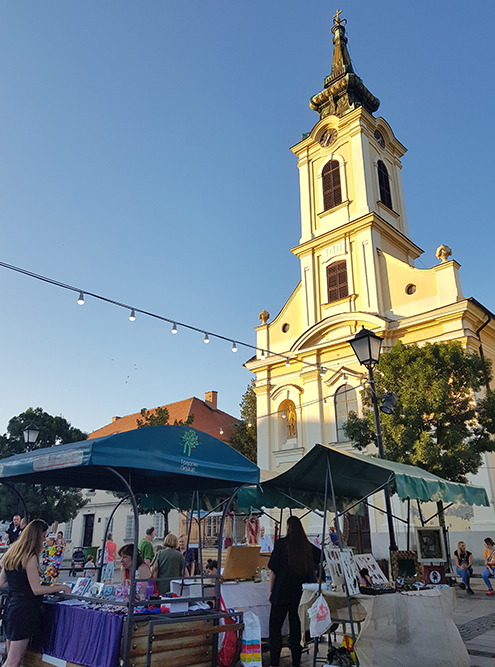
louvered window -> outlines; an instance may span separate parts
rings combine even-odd
[[[387,169],[384,163],[380,160],[377,164],[378,168],[378,172],[380,195],[380,201],[386,206],[392,210],[392,202],[390,185],[390,181]]]
[[[348,282],[347,278],[346,261],[334,263],[327,267],[327,277],[328,299],[328,303],[347,297],[349,293],[348,290]]]
[[[335,160],[330,160],[324,167],[322,172],[324,211],[328,210],[342,203],[341,182],[340,175],[339,162]]]

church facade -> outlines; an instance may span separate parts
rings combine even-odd
[[[324,81],[324,90],[311,98],[310,105],[319,115],[318,123],[291,149],[297,158],[300,177],[301,233],[299,244],[291,250],[300,262],[301,280],[274,319],[264,310],[260,316],[262,323],[257,329],[257,355],[245,365],[255,374],[258,422],[258,466],[279,474],[299,460],[316,442],[351,449],[342,428],[350,411],[361,413],[359,393],[367,377],[366,369],[359,364],[348,341],[364,326],[383,338],[383,353],[400,340],[405,344],[458,340],[466,347],[495,360],[495,316],[473,298],[463,297],[459,266],[446,244],[437,248],[438,263],[427,270],[415,268],[415,261],[423,252],[410,237],[403,189],[401,159],[406,151],[385,119],[375,116],[379,102],[354,72],[347,48],[345,22],[337,12],[332,29],[334,49],[331,73]],[[494,455],[486,455],[486,464],[472,481],[486,488],[493,506],[451,516],[450,528],[460,534],[468,530],[489,531],[493,528],[495,489],[490,468],[495,467]],[[382,515],[373,513],[369,520],[376,545],[386,544],[386,527]]]

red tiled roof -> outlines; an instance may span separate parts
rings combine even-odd
[[[220,410],[213,410],[208,403],[197,398],[193,397],[160,407],[166,407],[169,413],[169,424],[174,424],[175,420],[184,422],[190,415],[194,414],[194,420],[191,426],[231,444],[230,437],[230,426],[237,423],[238,419]],[[111,435],[137,429],[137,419],[142,417],[139,412],[118,418],[113,422],[94,431],[88,435],[88,439]],[[219,428],[223,427],[224,432],[221,436]],[[151,412],[157,409],[153,408]]]

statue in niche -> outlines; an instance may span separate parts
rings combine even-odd
[[[287,440],[297,438],[297,416],[295,406],[291,401],[287,409]]]

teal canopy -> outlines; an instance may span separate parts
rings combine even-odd
[[[321,444],[317,444],[297,463],[285,472],[255,487],[245,488],[239,492],[237,502],[239,508],[284,507],[298,508],[303,505],[312,509],[322,510],[324,505],[326,469],[328,465],[332,476],[338,508],[342,509],[357,501],[365,498],[387,485],[392,493],[396,493],[402,499],[410,498],[422,501],[441,501],[474,505],[489,506],[487,494],[483,487],[450,482],[417,467],[380,459],[354,452],[345,451]],[[328,492],[330,498],[330,486]]]
[[[187,426],[166,425],[143,428],[98,438],[36,450],[0,460],[0,480],[82,488],[95,488],[114,491],[123,491],[123,484],[107,467],[115,469],[128,481],[134,493],[147,493],[200,491],[214,489],[226,493],[244,484],[257,484],[259,480],[259,468],[227,444],[212,436]]]

